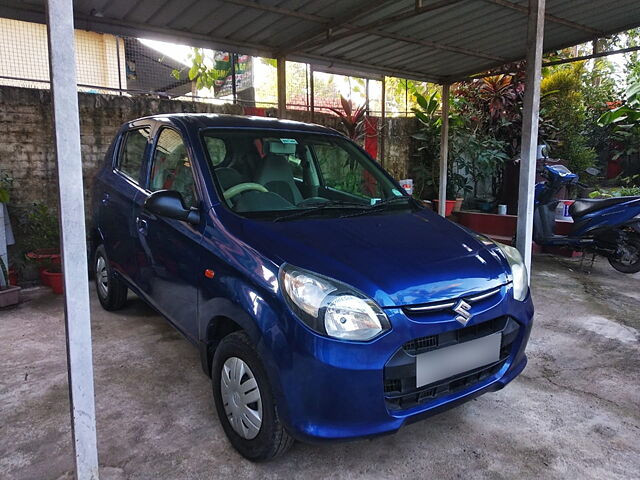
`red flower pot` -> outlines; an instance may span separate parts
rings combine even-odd
[[[47,286],[51,286],[49,282],[50,278],[43,273],[53,265],[60,265],[61,261],[61,256],[58,249],[52,248],[47,248],[45,249],[37,249],[26,254],[26,257],[38,264],[39,275],[41,284]]]
[[[452,213],[454,209],[456,202],[455,200],[446,200],[445,209],[445,216],[450,216]],[[433,200],[434,209],[437,213],[438,212],[438,208],[439,200]]]
[[[63,294],[64,290],[63,285],[63,274],[60,272],[53,272],[49,270],[43,270],[42,274],[46,282],[45,284],[51,287],[54,293],[59,295]]]

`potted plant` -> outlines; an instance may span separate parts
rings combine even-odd
[[[56,264],[53,264],[45,269],[42,274],[46,280],[48,286],[50,286],[54,294],[60,295],[64,293],[64,285],[63,276],[60,263]]]
[[[12,285],[11,286],[8,280],[8,271],[1,255],[0,258],[0,308],[11,306],[19,303],[21,287]]]
[[[43,285],[48,285],[50,277],[43,274],[47,269],[51,269],[60,264],[60,242],[57,215],[49,209],[46,205],[38,203],[34,203],[27,214],[22,220],[23,242],[25,247],[27,259],[37,264],[40,276],[40,280]]]

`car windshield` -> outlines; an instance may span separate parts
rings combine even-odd
[[[203,140],[216,182],[228,207],[242,216],[268,218],[276,220],[299,218],[308,215],[348,216],[359,210],[367,210],[373,213],[388,209],[408,208],[410,200],[385,173],[349,140],[335,135],[269,130],[247,130],[233,132],[212,129],[203,131]]]

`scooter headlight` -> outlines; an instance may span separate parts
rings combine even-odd
[[[529,281],[526,267],[520,253],[516,248],[496,242],[497,245],[505,256],[510,266],[513,285],[513,294],[515,299],[519,301],[525,300],[529,289]]]
[[[369,341],[391,327],[385,314],[373,300],[349,286],[335,280],[289,265],[283,265],[280,274],[280,284],[285,298],[292,309],[303,322],[317,332],[336,339],[356,341]]]

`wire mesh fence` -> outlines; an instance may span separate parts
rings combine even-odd
[[[191,46],[129,37],[123,37],[83,30],[75,30],[78,91],[124,95],[152,95],[167,98],[215,103],[233,103],[255,108],[277,107],[277,69],[275,60],[229,52],[196,48]],[[409,115],[415,103],[406,80],[388,77],[385,86],[385,104],[383,109],[382,81],[319,71],[309,64],[288,61],[286,67],[286,103],[288,109],[326,112],[342,108],[341,97],[349,99],[354,107],[365,106],[370,115],[403,116]],[[49,88],[48,44],[46,25],[0,18],[0,85],[45,89]]]

